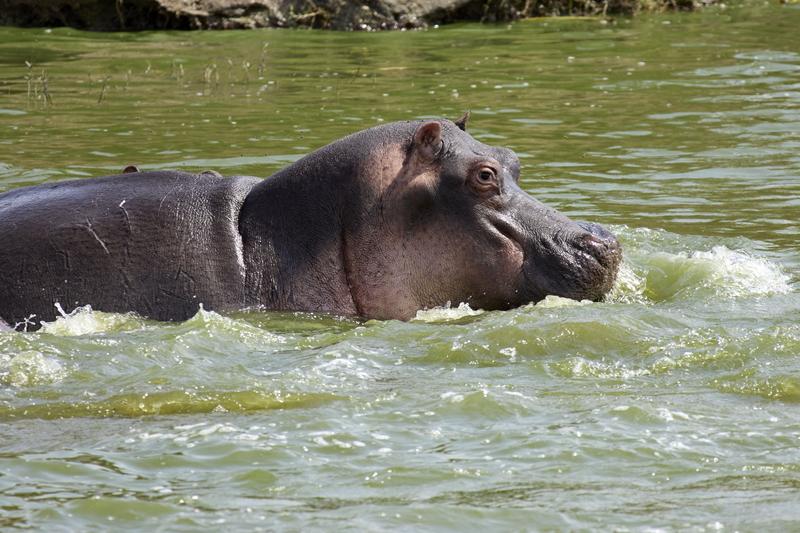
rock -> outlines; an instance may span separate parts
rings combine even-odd
[[[618,12],[632,12],[640,9],[677,8],[693,8],[695,3],[709,0],[544,0],[537,2],[530,0],[370,0],[366,2],[352,2],[344,0],[47,0],[0,0],[0,25],[33,26],[69,26],[84,29],[109,31],[122,30],[171,29],[234,29],[268,27],[295,27],[299,26],[343,30],[409,29],[458,20],[503,21],[525,16],[594,14]]]

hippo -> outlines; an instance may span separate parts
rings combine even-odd
[[[130,166],[120,175],[51,183],[12,190],[0,195],[0,319],[13,328],[35,329],[39,324],[85,304],[105,312],[133,312],[150,319],[173,322],[188,319],[201,308],[223,312],[248,309],[316,312],[371,319],[412,319],[419,310],[463,302],[483,310],[506,310],[553,295],[579,300],[600,300],[612,288],[622,253],[617,238],[598,224],[573,221],[527,194],[519,187],[520,162],[512,150],[480,143],[466,132],[467,115],[455,121],[443,119],[394,122],[357,132],[320,148],[266,179],[245,176],[223,177],[215,172],[143,171]]]

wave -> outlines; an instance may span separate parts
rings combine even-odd
[[[16,406],[0,406],[0,420],[17,419],[23,418],[56,419],[82,417],[136,417],[152,415],[195,414],[201,413],[234,412],[315,407],[345,398],[328,393],[282,393],[278,391],[270,392],[251,390],[229,391],[200,391],[177,390],[161,392],[121,394],[97,401],[59,402],[47,402]]]
[[[611,302],[658,302],[689,298],[705,300],[712,299],[734,299],[746,297],[786,294],[792,291],[791,278],[779,264],[745,249],[732,249],[709,238],[689,237],[678,236],[662,230],[634,229],[623,227],[616,231],[623,242],[625,258],[621,267],[616,284],[610,296]],[[686,250],[687,245],[696,248]]]

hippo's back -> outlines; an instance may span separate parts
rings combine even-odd
[[[183,320],[193,315],[201,303],[207,308],[237,308],[244,299],[244,276],[241,239],[238,230],[239,211],[246,195],[259,179],[246,177],[224,178],[206,173],[196,175],[179,172],[147,172],[49,184],[13,190],[0,196],[0,318],[13,325],[35,314],[35,321],[52,320],[56,315],[55,302],[67,311],[88,303],[95,309],[113,312],[135,311],[144,316],[160,320]]]

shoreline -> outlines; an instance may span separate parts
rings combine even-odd
[[[45,3],[34,0],[0,0],[0,25],[24,27],[55,27],[66,26],[79,29],[99,31],[251,29],[275,27],[299,27],[347,31],[366,31],[414,29],[461,21],[486,22],[506,22],[524,18],[554,16],[606,16],[677,10],[692,10],[715,4],[718,0],[545,0],[538,2],[530,0],[376,0],[360,3],[337,0],[54,0]]]

